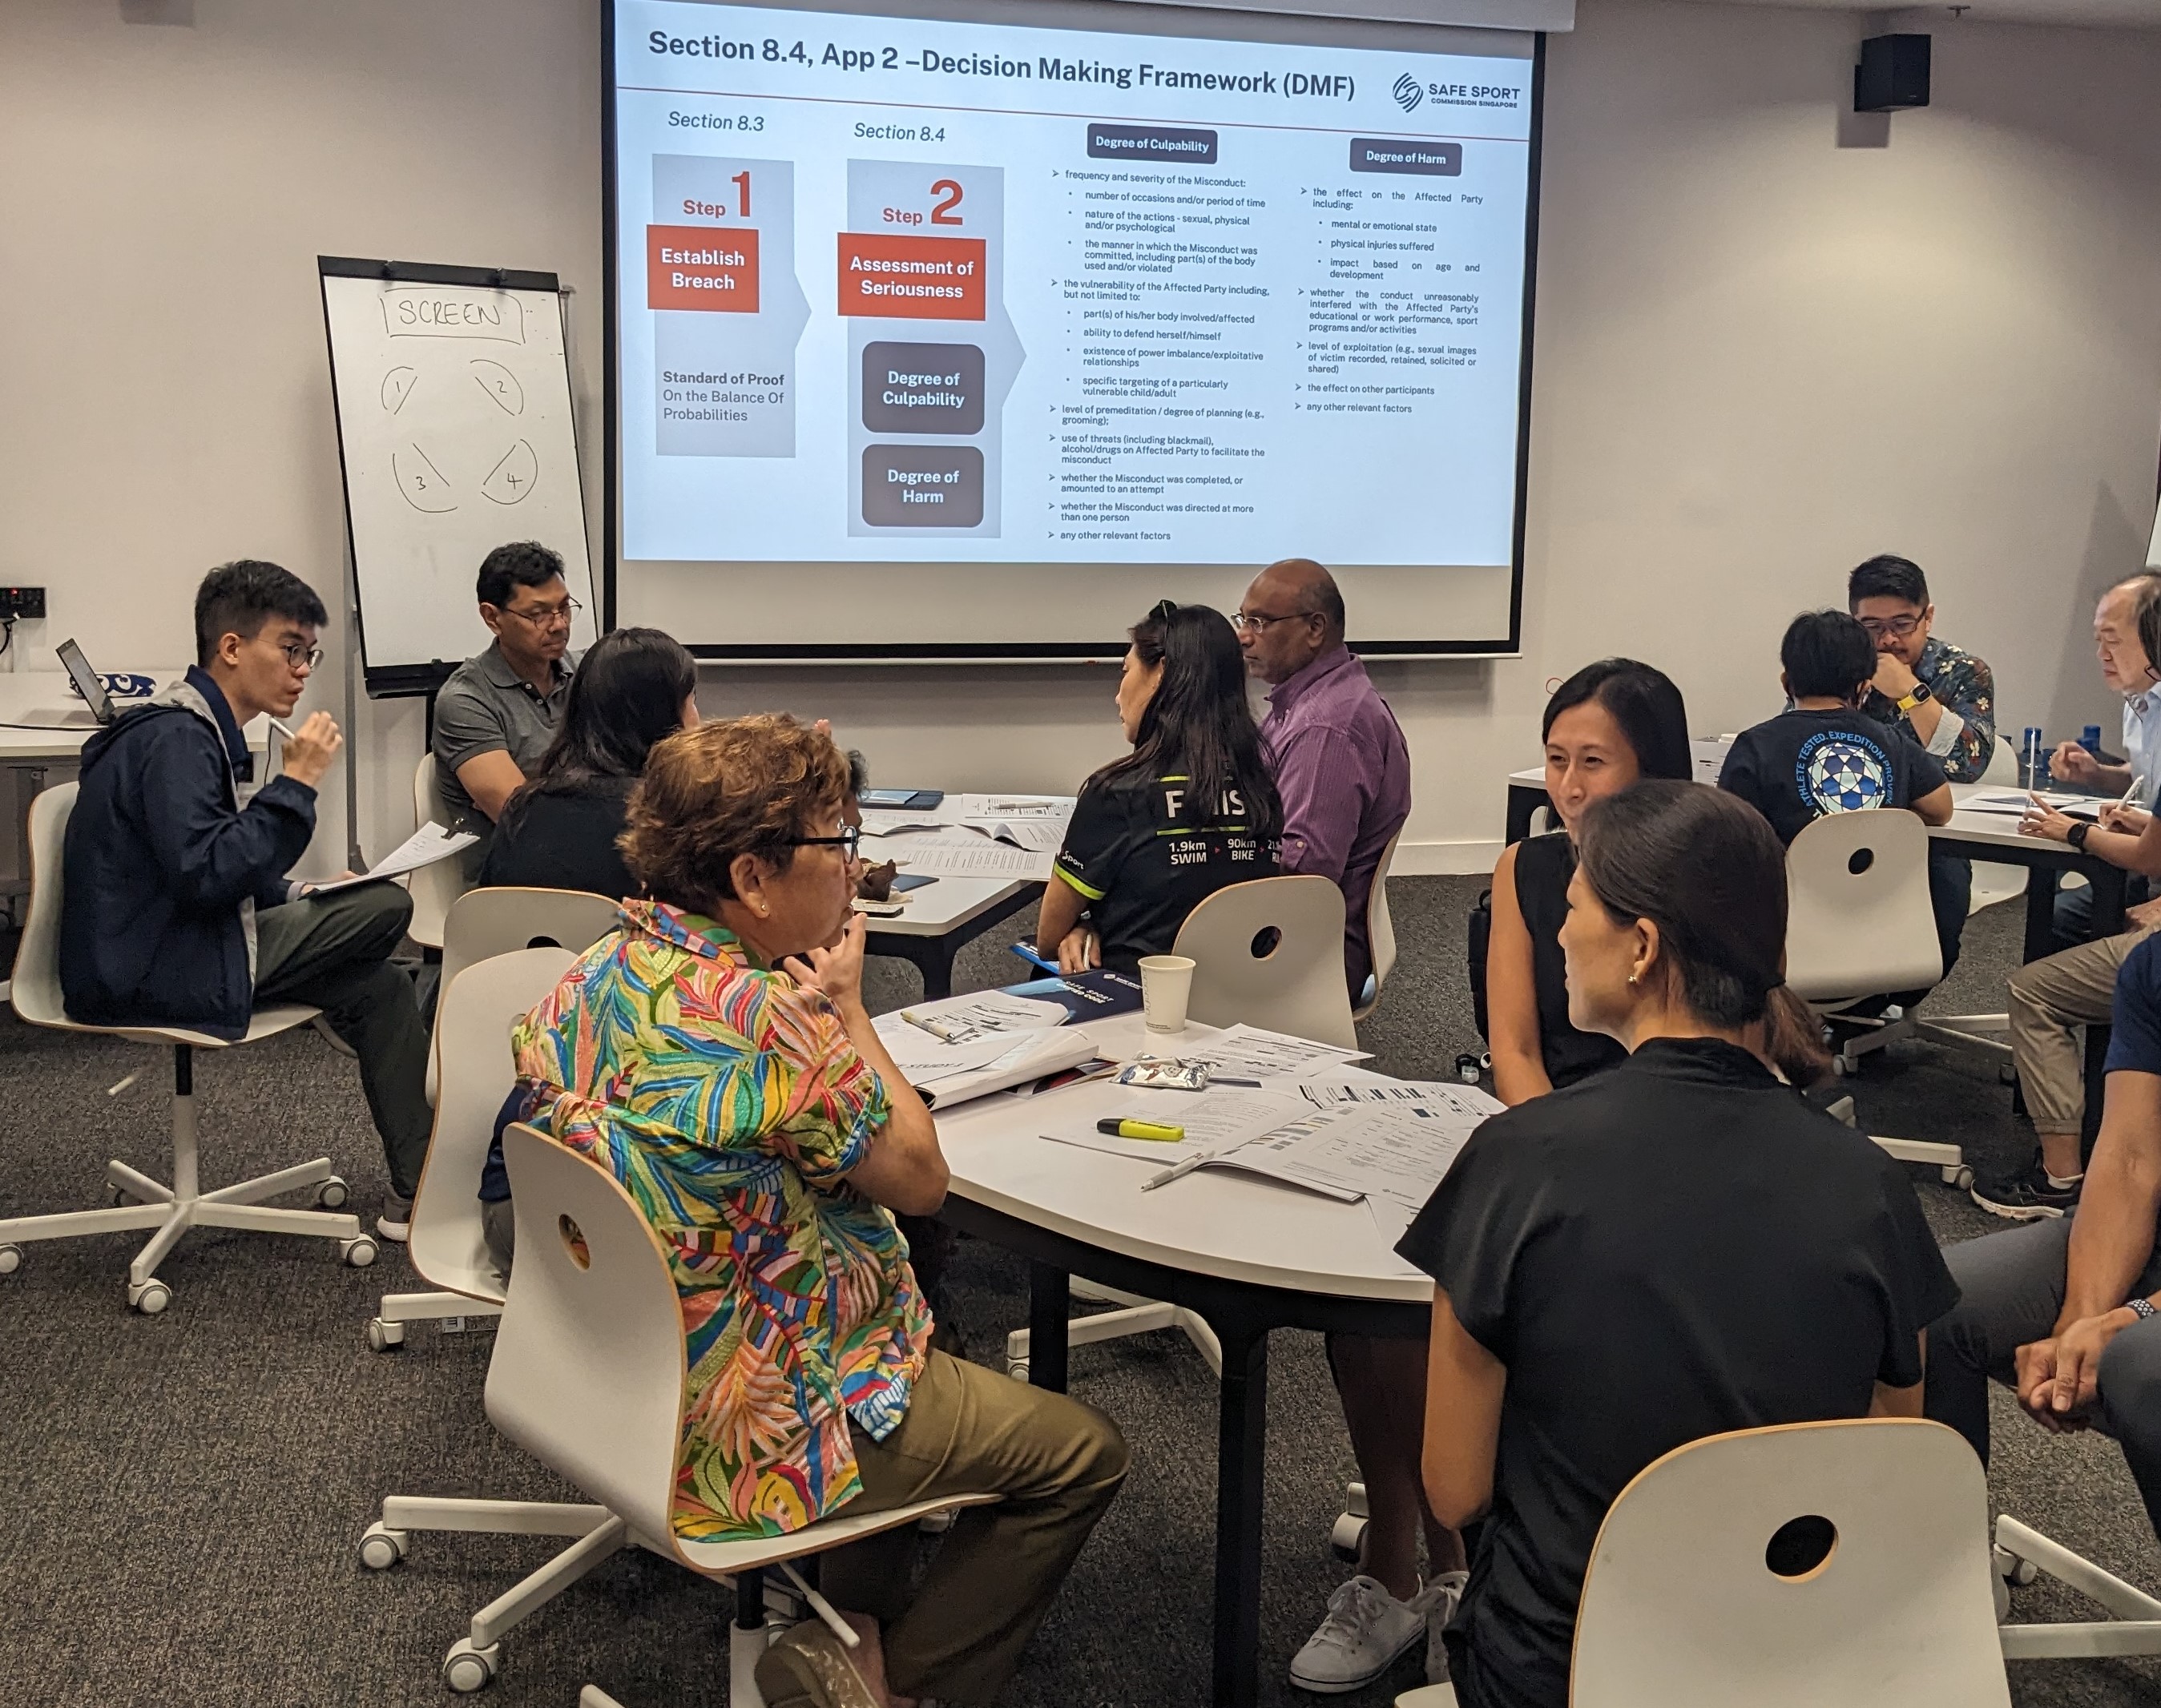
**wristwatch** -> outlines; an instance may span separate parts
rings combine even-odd
[[[1919,704],[1932,698],[1931,690],[1924,681],[1917,681],[1910,691],[1895,702],[1896,709],[1902,713],[1908,713]]]
[[[2153,1319],[2161,1314],[2149,1299],[2144,1297],[2136,1297],[2127,1301],[2127,1307],[2133,1311],[2134,1315],[2143,1320]]]
[[[2095,825],[2081,819],[2074,822],[2065,838],[2070,846],[2075,850],[2083,851],[2086,838]]]

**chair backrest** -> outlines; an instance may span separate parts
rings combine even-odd
[[[1609,1508],[1592,1553],[1576,1620],[1570,1708],[1674,1708],[1674,1704],[1748,1704],[1750,1708],[2007,1708],[2010,1699],[1995,1621],[1986,1475],[1963,1438],[1940,1424],[1905,1419],[1804,1424],[1711,1436],[1669,1453],[1639,1473]]]
[[[451,905],[468,888],[461,857],[455,856],[420,868],[410,875],[408,883],[414,905],[413,919],[408,931],[413,940],[429,947],[443,947],[445,920]],[[437,786],[435,762],[431,752],[424,752],[415,769],[414,791],[416,827],[431,821],[452,828],[448,809]]]
[[[2018,752],[2008,738],[1999,735],[1987,767],[1978,782],[1992,785],[2017,785],[2020,780],[2020,767]]]
[[[1190,914],[1179,931],[1173,951],[1196,961],[1188,1008],[1190,1019],[1221,1028],[1241,1023],[1352,1049],[1357,1044],[1343,967],[1344,903],[1341,890],[1325,877],[1303,875],[1258,879],[1226,887],[1206,898]]]
[[[446,989],[464,970],[486,959],[517,950],[542,946],[560,946],[581,955],[617,925],[620,901],[588,892],[552,888],[503,887],[466,890],[455,899],[445,919],[442,945],[441,986]]]
[[[639,1211],[610,1174],[529,1127],[515,1124],[505,1133],[505,1149],[515,1205],[517,1259],[496,1339],[486,1386],[486,1410],[501,1433],[666,1551],[674,1546],[670,1521],[686,1375],[683,1328],[676,1290],[661,1247]]]
[[[434,1048],[441,1074],[431,1138],[414,1210],[409,1253],[414,1268],[433,1286],[493,1301],[502,1294],[486,1245],[476,1191],[498,1112],[515,1080],[508,1034],[513,1025],[552,991],[576,956],[570,949],[543,946],[497,956],[475,965],[442,987],[435,1023]]]
[[[560,946],[581,955],[616,925],[619,903],[583,891],[504,887],[464,891],[453,902],[438,938],[442,956],[438,989],[445,991],[466,969],[489,957],[529,947]],[[430,1054],[426,1073],[425,1096],[432,1106],[439,1096],[441,1056],[440,1048]]]
[[[1387,899],[1386,882],[1402,832],[1400,829],[1384,847],[1372,880],[1367,902],[1367,930],[1370,953],[1372,985],[1370,995],[1354,1012],[1354,1018],[1364,1018],[1376,1005],[1397,958],[1396,938]]]
[[[11,1002],[18,1016],[29,1023],[46,1026],[68,1026],[59,972],[59,936],[63,900],[63,852],[66,826],[78,796],[80,784],[71,782],[44,789],[33,799],[29,816],[28,849],[31,886],[26,918],[12,975]]]
[[[1932,987],[1943,971],[1929,892],[1927,831],[1917,816],[1905,810],[1886,808],[1829,815],[1806,825],[1788,849],[1789,924],[1786,941],[1788,982],[1796,994],[1808,1001],[1830,1001]]]

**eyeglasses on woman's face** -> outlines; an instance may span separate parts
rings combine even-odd
[[[835,846],[841,849],[845,859],[851,862],[860,859],[860,846],[862,833],[859,826],[847,825],[835,836],[791,837],[785,845],[793,847],[812,846]]]

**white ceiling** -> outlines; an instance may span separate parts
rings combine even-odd
[[[2161,0],[1971,0],[1961,8],[1968,21],[2161,29]],[[1954,25],[1953,7],[1943,5],[1891,8],[1855,3],[1855,0],[1706,0],[1706,3],[1768,4],[1855,12],[1873,16],[1888,13],[1900,28],[1923,29],[1933,19],[1943,29]]]

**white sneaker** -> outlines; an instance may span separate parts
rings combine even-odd
[[[1426,1640],[1424,1669],[1426,1682],[1431,1685],[1449,1681],[1449,1662],[1441,1632],[1455,1612],[1467,1580],[1467,1570],[1443,1574],[1428,1584],[1411,1604],[1423,1611]]]
[[[1362,1574],[1341,1584],[1330,1596],[1326,1614],[1318,1628],[1290,1663],[1289,1675],[1293,1685],[1316,1694],[1338,1694],[1356,1690],[1380,1676],[1425,1632],[1426,1622],[1417,1596],[1409,1602],[1395,1599],[1377,1579]]]

